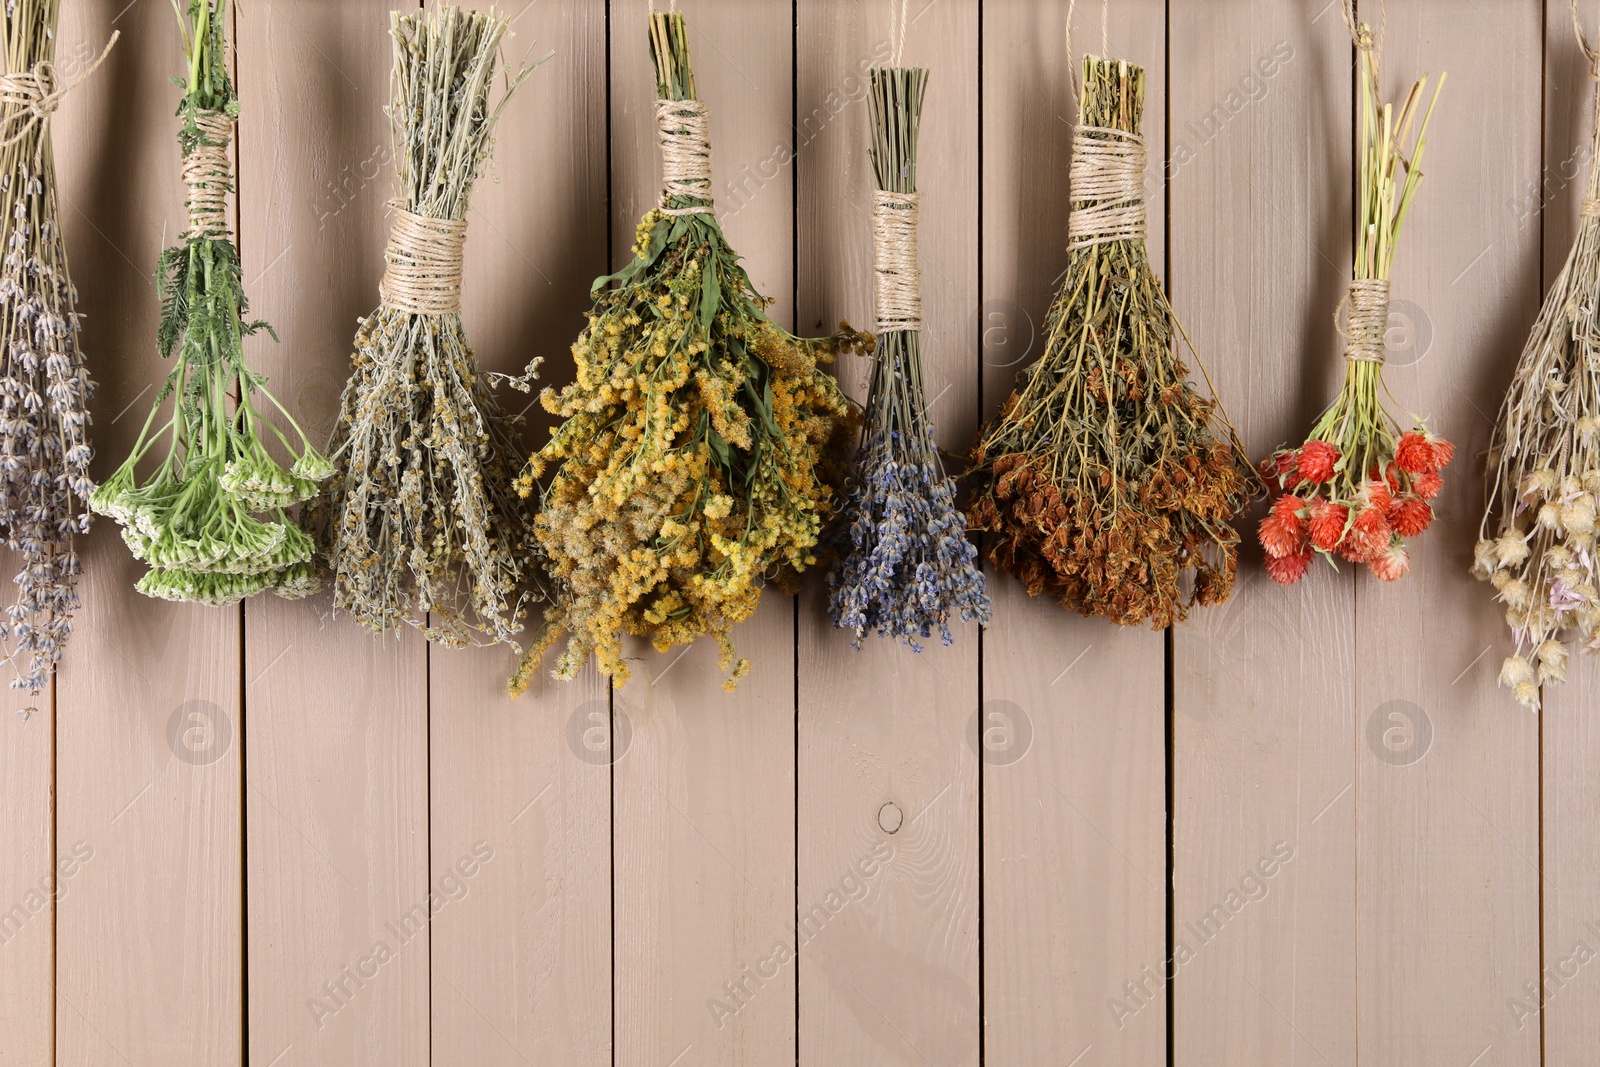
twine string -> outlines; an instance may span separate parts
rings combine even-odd
[[[1356,0],[1342,0],[1342,12],[1347,29],[1353,42],[1357,49],[1371,53],[1372,57],[1372,67],[1376,71],[1379,65],[1387,19],[1386,0],[1380,0],[1379,5],[1380,16],[1378,29],[1375,35],[1370,24],[1359,20],[1355,8]]]
[[[1143,183],[1148,155],[1141,135],[1111,127],[1079,126],[1074,134],[1068,185],[1073,204],[1068,223],[1069,251],[1114,241],[1143,239],[1147,233]]]
[[[892,46],[890,67],[900,67],[908,28],[908,0],[900,0],[897,5],[894,0],[889,0],[891,19],[890,37]]]
[[[1591,116],[1591,169],[1586,193],[1580,204],[1580,219],[1600,218],[1600,161],[1594,153],[1600,150],[1600,50],[1590,42],[1584,28],[1577,0],[1571,0],[1571,14],[1575,36],[1580,49],[1588,62],[1589,75],[1595,82],[1594,103],[1595,109]]]
[[[1065,23],[1065,46],[1069,65],[1070,79],[1075,98],[1079,92],[1077,66],[1072,44],[1072,26],[1077,0],[1069,0]],[[1102,6],[1100,23],[1102,44],[1100,55],[1109,57],[1109,0],[1102,0]]]
[[[186,201],[190,222],[190,234],[208,238],[226,237],[231,233],[226,208],[226,198],[232,186],[232,168],[229,153],[235,120],[224,112],[215,110],[197,110],[193,118],[201,137],[185,154],[181,169],[181,178],[186,187]]]
[[[75,77],[63,82],[57,67],[52,61],[41,60],[26,71],[0,73],[0,130],[8,131],[0,143],[0,147],[9,147],[48,121],[68,93],[94,73],[104,61],[120,36],[120,31],[115,31],[97,58]]]
[[[380,293],[385,304],[399,311],[422,315],[441,315],[459,311],[464,245],[467,227],[466,219],[443,219],[419,215],[407,209],[396,199],[387,204],[396,213],[385,255],[387,267],[380,284]]]
[[[1595,45],[1591,44],[1584,29],[1579,8],[1578,0],[1571,0],[1570,8],[1573,25],[1578,44],[1589,63],[1590,77],[1600,82],[1600,50]]]
[[[922,325],[918,244],[919,194],[875,190],[871,220],[873,233],[876,327],[879,332],[920,330]]]
[[[1350,282],[1345,300],[1341,302],[1340,310],[1349,305],[1348,326],[1338,330],[1346,340],[1344,356],[1347,361],[1381,363],[1385,361],[1385,340],[1389,316],[1390,282],[1384,279],[1355,279]],[[1335,318],[1337,327],[1338,313],[1336,309]]]
[[[657,99],[656,114],[662,165],[662,187],[660,207],[663,214],[678,216],[713,212],[712,200],[711,158],[708,131],[708,114],[705,105],[697,100],[675,100]],[[681,196],[704,202],[680,208],[669,208],[670,199]]]

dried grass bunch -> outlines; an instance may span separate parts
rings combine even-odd
[[[448,647],[487,642],[517,643],[525,580],[538,577],[539,553],[531,536],[532,514],[512,486],[522,450],[515,419],[503,413],[467,342],[460,311],[462,256],[471,190],[491,156],[495,128],[508,100],[535,68],[525,64],[509,75],[496,101],[493,82],[509,21],[493,9],[484,12],[443,5],[425,12],[391,15],[393,98],[387,112],[394,130],[398,191],[379,308],[361,321],[330,451],[337,469],[312,522],[333,577],[335,606],[375,633],[409,625]]]

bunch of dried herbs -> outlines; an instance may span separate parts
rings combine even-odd
[[[285,511],[312,496],[332,468],[244,361],[243,339],[269,326],[249,320],[238,252],[228,223],[226,199],[234,185],[228,148],[240,107],[226,67],[227,0],[174,0],[189,64],[179,111],[189,222],[179,245],[163,252],[156,277],[162,305],[157,347],[175,363],[128,458],[91,498],[93,509],[118,521],[132,553],[151,567],[136,586],[144,594],[169,600],[229,604],[269,588],[286,597],[303,597],[317,588],[311,541]],[[274,405],[292,430],[292,440],[257,410],[260,397]],[[263,437],[270,432],[292,458],[286,467],[272,456]],[[149,455],[160,456],[150,479],[140,480],[137,467]],[[157,425],[170,400],[170,415]]]
[[[878,330],[860,450],[835,536],[840,559],[829,575],[831,616],[836,626],[854,631],[856,648],[867,631],[905,640],[914,650],[937,629],[944,644],[951,644],[950,617],[987,622],[992,609],[961,510],[956,506],[954,485],[943,469],[928,415],[923,382],[916,235],[918,204],[916,174],[918,132],[928,73],[925,68],[872,68],[869,98],[874,134],[872,156],[877,187],[874,214]]]
[[[1143,218],[1144,148],[1139,134],[1144,98],[1144,70],[1121,61],[1089,56],[1084,58],[1078,129],[1075,133],[1068,266],[1047,320],[1047,346],[972,449],[970,525],[987,533],[986,558],[1021,580],[1031,595],[1049,595],[1081,613],[1125,624],[1148,622],[1158,629],[1185,617],[1191,603],[1218,604],[1230,595],[1236,573],[1238,536],[1231,524],[1254,490],[1253,472],[1217,403],[1194,389],[1174,347],[1182,332],[1149,261]],[[1192,591],[1180,584],[1192,572]]]
[[[813,563],[841,474],[835,460],[850,428],[851,406],[819,364],[866,340],[847,328],[818,341],[796,338],[772,322],[713,214],[705,108],[696,100],[684,19],[676,12],[650,14],[650,45],[657,75],[657,116],[663,151],[663,202],[641,220],[629,266],[595,282],[596,302],[573,349],[577,380],[540,398],[547,410],[565,419],[532,457],[518,484],[524,494],[540,493],[543,504],[535,529],[549,561],[556,588],[544,632],[509,684],[514,693],[526,688],[543,652],[564,635],[570,638],[555,668],[559,677],[572,678],[593,651],[600,670],[621,684],[630,673],[622,652],[623,634],[647,637],[659,651],[709,635],[718,643],[729,689],[750,667],[734,650],[731,628],[755,611],[764,579],[789,577]]]
[[[513,486],[521,450],[516,419],[503,413],[467,342],[459,306],[462,254],[471,189],[492,154],[493,133],[509,98],[535,69],[525,64],[509,75],[496,101],[493,82],[509,20],[499,14],[442,6],[428,12],[390,15],[393,54],[391,118],[399,189],[379,307],[361,322],[330,452],[337,468],[324,501],[313,510],[312,522],[333,577],[335,606],[375,633],[409,625],[449,647],[487,641],[515,644],[520,627],[524,579],[537,579],[538,552],[531,536],[532,514]]]
[[[1421,418],[1405,433],[1384,403],[1383,359],[1389,312],[1389,281],[1395,248],[1408,210],[1422,178],[1421,162],[1427,126],[1444,80],[1425,99],[1426,76],[1414,84],[1399,109],[1379,101],[1378,73],[1370,28],[1362,24],[1356,32],[1360,55],[1361,142],[1358,181],[1358,226],[1354,276],[1349,288],[1345,382],[1339,397],[1320,415],[1304,445],[1279,450],[1262,462],[1261,471],[1276,495],[1259,531],[1270,577],[1284,585],[1305,576],[1315,553],[1366,565],[1382,581],[1396,581],[1410,570],[1405,539],[1421,534],[1434,518],[1430,502],[1443,488],[1442,472],[1454,453],[1453,445],[1428,431]]]
[[[1522,353],[1501,410],[1488,456],[1488,500],[1475,553],[1474,573],[1494,586],[1517,648],[1505,661],[1500,676],[1522,706],[1539,708],[1542,684],[1565,681],[1568,655],[1562,633],[1576,631],[1588,652],[1600,651],[1600,578],[1597,568],[1596,521],[1600,511],[1600,169],[1592,164],[1576,237],[1564,267],[1550,289]],[[1600,58],[1579,29],[1579,41],[1594,68]],[[1591,131],[1591,161],[1600,149],[1600,125]]]
[[[71,619],[80,603],[76,589],[80,568],[73,535],[86,532],[91,522],[87,403],[93,390],[79,344],[80,318],[59,223],[60,209],[48,116],[71,85],[61,83],[55,65],[59,0],[15,0],[5,11],[5,73],[0,78],[0,259],[0,535],[8,548],[21,554],[16,599],[0,617],[0,639],[17,671],[11,686],[37,693],[49,682],[72,630]]]

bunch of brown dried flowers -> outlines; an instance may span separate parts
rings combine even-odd
[[[1145,155],[1140,130],[1145,81],[1143,69],[1122,61],[1086,56],[1073,156],[1068,270],[1048,315],[1046,350],[971,450],[973,494],[968,513],[973,528],[987,533],[986,558],[1021,580],[1030,594],[1053,596],[1080,613],[1126,624],[1148,622],[1159,629],[1185,616],[1190,603],[1216,604],[1229,597],[1236,572],[1238,535],[1231,524],[1257,485],[1250,465],[1215,401],[1197,394],[1175,352],[1181,330],[1149,261],[1145,238],[1143,192]],[[1193,572],[1192,592],[1180,585]]]

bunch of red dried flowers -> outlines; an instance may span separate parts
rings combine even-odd
[[[1353,279],[1349,286],[1345,382],[1338,398],[1320,416],[1303,446],[1280,449],[1261,463],[1262,476],[1277,495],[1259,529],[1269,575],[1280,584],[1292,584],[1306,575],[1314,554],[1365,564],[1377,578],[1391,582],[1405,575],[1411,566],[1405,540],[1421,534],[1433,520],[1432,501],[1443,487],[1442,472],[1453,456],[1453,445],[1428,431],[1422,421],[1405,433],[1385,406],[1382,369],[1389,309],[1389,280],[1396,241],[1422,176],[1420,162],[1438,87],[1423,111],[1426,76],[1414,84],[1400,107],[1378,101],[1377,64],[1370,27],[1350,24],[1360,51],[1362,137],[1358,200],[1360,215]],[[1413,125],[1416,129],[1414,149],[1408,151]]]

